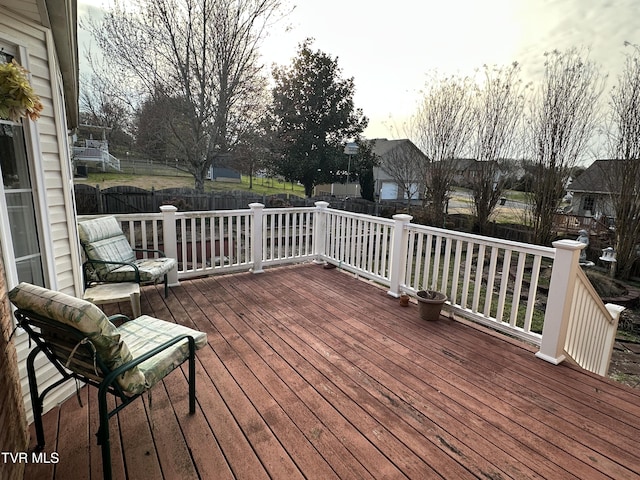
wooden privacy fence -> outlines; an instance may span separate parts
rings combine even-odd
[[[119,186],[102,189],[98,186],[92,186],[84,184],[75,184],[74,189],[75,198],[78,215],[109,214],[157,213],[160,206],[170,204],[178,207],[180,211],[204,211],[246,209],[249,204],[258,202],[270,207],[307,207],[314,206],[314,202],[321,200],[328,200],[348,211],[372,215],[375,213],[376,207],[375,203],[360,199],[338,200],[334,198],[317,197],[311,198],[304,198],[289,194],[263,195],[245,191],[214,192],[200,193],[190,188],[174,188],[158,190],[153,189],[149,190],[131,186]]]

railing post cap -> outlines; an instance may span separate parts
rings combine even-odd
[[[265,207],[265,205],[261,203],[250,203],[248,206],[252,209],[261,209]]]
[[[605,307],[614,318],[617,318],[626,308],[626,307],[619,305],[610,303],[606,303]]]
[[[572,240],[566,239],[561,240],[557,240],[552,243],[553,247],[557,249],[569,250],[573,251],[574,250],[579,250],[585,248],[586,244]]]
[[[172,205],[163,205],[159,207],[162,212],[175,212],[179,209],[176,206]]]
[[[319,208],[320,209],[326,209],[330,205],[329,202],[323,201],[317,201],[316,203],[315,201],[315,206]]]
[[[397,221],[408,222],[412,220],[413,218],[413,216],[406,214],[394,214],[392,218]]]

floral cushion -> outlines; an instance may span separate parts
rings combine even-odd
[[[131,263],[136,260],[136,256],[127,239],[124,235],[118,222],[112,215],[107,217],[102,217],[78,223],[78,232],[80,241],[83,246],[88,259],[93,260],[127,263]],[[117,264],[93,264],[97,274],[101,276],[119,267]]]
[[[127,344],[135,358],[155,348],[177,336],[186,334],[194,337],[196,349],[200,349],[207,344],[207,337],[206,333],[194,330],[184,326],[151,317],[146,315],[142,315],[136,319],[125,323],[117,329],[121,333],[123,341]],[[187,339],[141,363],[139,367],[145,378],[145,389],[150,388],[187,359],[189,353],[188,342]]]
[[[139,281],[144,283],[156,281],[161,278],[176,266],[175,258],[156,258],[136,259],[135,253],[121,229],[119,222],[112,215],[89,220],[78,223],[79,237],[88,260],[94,260],[135,264],[139,272]],[[137,281],[134,267],[130,265],[120,265],[116,263],[104,264],[95,263],[90,265],[89,275],[91,281],[120,282],[128,282]]]
[[[184,334],[193,336],[196,342],[196,348],[202,348],[207,342],[206,334],[183,326],[144,315],[117,328],[113,325],[102,311],[92,303],[65,294],[22,282],[9,293],[9,298],[17,308],[33,312],[39,315],[73,327],[85,333],[108,368],[112,370],[155,348],[174,337]],[[152,387],[168,373],[188,358],[188,342],[185,340],[149,359],[139,365],[128,370],[117,379],[119,385],[127,394],[139,394]],[[72,362],[68,368],[74,369]]]
[[[109,369],[113,370],[134,359],[126,344],[122,341],[120,332],[97,306],[84,300],[23,282],[9,292],[9,298],[16,307],[73,327],[86,334],[95,348],[97,353]],[[134,367],[121,375],[118,379],[118,383],[126,392],[134,393],[127,388],[136,385],[144,388],[145,381],[144,376],[138,368]],[[73,369],[73,363],[68,367]],[[86,373],[83,369],[82,374]]]
[[[175,267],[176,263],[174,258],[161,257],[163,258],[154,258],[140,259],[130,262],[137,266],[140,278],[140,282],[152,282],[162,277]],[[136,281],[135,268],[129,265],[117,266],[115,268],[104,274],[99,277],[101,281],[112,282],[132,282]]]

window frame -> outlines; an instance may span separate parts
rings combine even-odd
[[[0,123],[15,126],[21,127],[24,139],[25,152],[30,183],[30,189],[35,217],[35,227],[37,232],[39,253],[44,286],[48,288],[56,288],[56,283],[51,274],[55,270],[52,257],[49,253],[48,245],[52,245],[51,238],[51,233],[43,223],[47,210],[46,196],[42,194],[46,188],[42,163],[34,160],[42,157],[38,128],[35,122],[28,119],[22,119],[19,123],[8,120],[0,120]],[[12,261],[16,259],[13,244],[13,239],[5,192],[4,183],[0,181],[0,197],[3,201],[0,207],[0,253],[2,254],[6,278],[9,288],[13,288],[19,281],[17,265]],[[27,48],[17,44],[4,37],[0,37],[0,47],[29,71]]]

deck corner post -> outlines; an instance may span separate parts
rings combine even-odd
[[[406,267],[408,243],[408,239],[409,233],[406,227],[413,218],[411,215],[403,214],[397,214],[392,217],[394,222],[392,234],[391,255],[389,268],[390,272],[390,287],[387,293],[396,298],[400,296],[400,283],[404,278]]]
[[[327,221],[327,210],[330,204],[324,200],[315,202],[316,209],[314,221],[313,238],[314,263],[323,263],[326,255]]]
[[[250,271],[255,274],[264,272],[262,267],[263,253],[263,214],[265,205],[261,203],[251,203],[249,206],[251,210],[252,223],[251,234],[251,257],[252,267]]]
[[[176,219],[175,215],[178,209],[172,205],[162,205],[160,208],[162,215],[163,250],[166,256],[178,260],[177,251]],[[175,286],[179,285],[178,274],[178,268],[176,267],[167,273],[167,282],[169,286]]]
[[[579,267],[579,253],[586,245],[572,240],[559,240],[552,243],[556,251],[552,269],[540,348],[535,356],[556,365],[565,360],[565,342],[575,289],[576,277]]]

